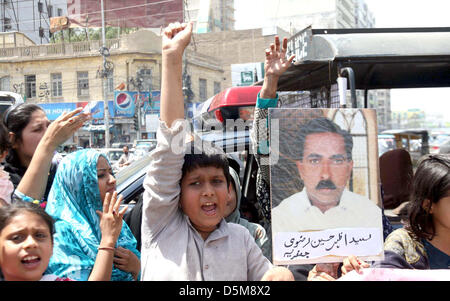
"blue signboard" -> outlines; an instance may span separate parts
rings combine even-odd
[[[143,110],[146,115],[153,114],[155,114],[159,115],[160,113],[160,91],[152,91],[152,95],[151,99],[147,99],[143,104]]]
[[[50,103],[38,104],[45,112],[49,120],[53,121],[58,117],[64,112],[69,112],[74,110],[78,107],[85,107],[89,104],[90,108],[89,112],[93,113],[92,118],[95,119],[104,119],[104,101],[79,102]],[[114,105],[114,101],[108,101],[109,114],[111,118],[115,117],[113,105]]]
[[[48,103],[44,104],[39,104],[39,105],[45,112],[49,120],[54,120],[58,117],[64,112],[68,112],[72,111],[76,109],[76,103]]]

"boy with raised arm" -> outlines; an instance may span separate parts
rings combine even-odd
[[[228,195],[228,190],[230,178],[227,158],[224,154],[210,153],[197,149],[185,151],[184,138],[189,125],[184,118],[184,107],[182,89],[182,55],[190,41],[192,33],[192,23],[186,24],[175,23],[168,26],[163,33],[162,44],[161,121],[157,134],[157,146],[151,155],[152,159],[144,184],[143,220],[142,225],[141,280],[231,280],[235,281],[256,280],[293,280],[291,272],[283,267],[274,267],[264,256],[247,229],[237,224],[228,223],[223,219]]]

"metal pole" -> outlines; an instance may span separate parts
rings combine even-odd
[[[137,116],[138,122],[137,135],[137,139],[141,139],[141,112],[140,108],[141,104],[140,97],[140,92],[141,88],[139,83],[138,89],[137,104]]]
[[[103,61],[103,87],[104,109],[104,114],[105,136],[105,148],[109,148],[110,146],[109,120],[109,113],[107,95],[107,75],[105,71],[106,61],[105,51],[102,51]],[[106,47],[105,23],[104,12],[104,5],[103,0],[101,0],[101,6],[102,28],[102,39],[103,49],[107,48]]]

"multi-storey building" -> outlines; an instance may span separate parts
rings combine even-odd
[[[234,0],[187,0],[185,3],[185,14],[184,19],[187,21],[193,21],[194,25],[194,32],[201,33],[233,30],[235,21],[234,16]]]
[[[23,33],[36,44],[44,44],[50,42],[50,17],[63,16],[67,14],[67,0],[34,0],[28,1],[6,0],[0,0],[0,32],[8,32],[15,31]]]

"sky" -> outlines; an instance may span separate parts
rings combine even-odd
[[[369,10],[374,14],[376,21],[376,27],[450,27],[450,0],[366,0]],[[399,89],[391,90],[391,109],[394,111],[401,111],[418,108],[423,110],[429,114],[439,113],[444,115],[444,119],[450,123],[450,88],[438,88],[436,89]],[[297,0],[235,0],[235,9],[236,29],[252,28],[268,26],[272,26],[275,24],[265,24],[263,19],[264,11],[262,3],[271,3],[273,9],[272,10],[275,15],[283,11],[283,5],[293,5]],[[327,1],[325,0],[303,0],[306,1]]]

